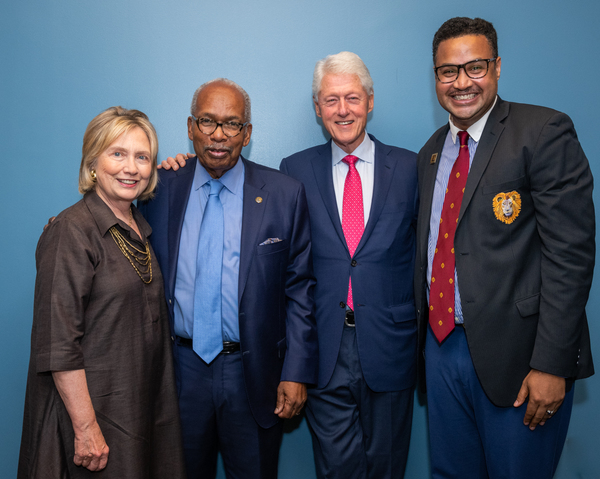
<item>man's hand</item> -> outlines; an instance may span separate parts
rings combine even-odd
[[[305,384],[301,383],[286,381],[281,381],[277,390],[277,403],[274,413],[278,415],[281,418],[287,419],[300,414],[301,411],[307,399],[307,389]]]
[[[191,153],[187,153],[186,155],[179,153],[181,154],[177,154],[175,158],[169,157],[161,162],[157,167],[159,169],[163,169],[168,170],[172,168],[175,172],[181,167],[185,167],[187,160],[195,156],[195,155]]]
[[[522,385],[513,407],[520,407],[529,396],[529,400],[524,418],[524,424],[530,428],[530,430],[534,430],[538,424],[542,426],[553,416],[546,413],[550,411],[556,412],[564,400],[566,387],[564,378],[547,373],[538,370],[532,369],[523,381]]]
[[[50,224],[55,220],[56,216],[51,216],[53,217],[50,217],[47,224],[43,226],[43,231],[45,231]]]
[[[75,434],[75,448],[74,463],[78,466],[82,466],[92,471],[98,471],[104,469],[107,464],[109,452],[109,448],[105,441],[97,421],[86,430]]]

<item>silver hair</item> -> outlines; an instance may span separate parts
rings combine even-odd
[[[197,105],[197,100],[200,93],[203,89],[211,84],[216,83],[222,83],[226,85],[234,88],[243,96],[244,102],[244,122],[251,122],[251,101],[249,96],[247,92],[240,86],[236,83],[228,79],[224,78],[217,78],[204,83],[200,86],[195,92],[192,99],[191,107],[190,111],[192,116],[196,116],[195,113]]]
[[[359,56],[351,52],[344,51],[337,54],[327,56],[316,63],[313,77],[312,90],[314,101],[318,101],[318,95],[320,90],[323,77],[327,74],[344,74],[357,75],[364,89],[369,97],[373,92],[373,81],[368,69]]]

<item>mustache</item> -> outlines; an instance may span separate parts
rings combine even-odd
[[[233,148],[217,144],[213,144],[215,145],[210,145],[204,146],[203,151],[205,152],[209,150],[217,150],[226,151],[231,153],[232,149]]]
[[[453,94],[459,94],[463,95],[468,94],[476,94],[481,93],[482,89],[476,86],[472,86],[464,90],[453,88],[446,93],[450,95]]]

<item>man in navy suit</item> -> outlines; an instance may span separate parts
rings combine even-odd
[[[347,51],[327,57],[316,64],[313,82],[313,98],[316,111],[332,140],[323,145],[311,148],[283,159],[280,170],[303,183],[306,189],[311,222],[313,259],[316,280],[315,297],[319,347],[319,387],[309,390],[306,412],[311,431],[318,478],[400,478],[404,475],[411,428],[416,362],[416,325],[412,283],[417,205],[416,155],[412,152],[383,144],[366,133],[367,118],[374,105],[373,82],[367,68],[358,56]]]
[[[590,169],[569,116],[547,108],[503,101],[497,94],[501,68],[495,28],[487,20],[458,17],[446,21],[434,36],[433,55],[436,92],[441,106],[449,112],[449,122],[433,135],[419,153],[419,188],[421,199],[417,239],[415,290],[418,313],[421,372],[426,374],[431,458],[433,478],[552,478],[565,441],[573,402],[573,381],[594,374],[585,308],[590,288],[595,257],[595,219],[592,198],[593,181]]]
[[[314,281],[311,264],[310,229],[304,188],[300,183],[276,171],[240,157],[241,149],[249,143],[252,130],[249,96],[239,85],[223,78],[203,84],[194,95],[188,125],[188,134],[197,156],[188,167],[177,171],[161,171],[156,197],[139,207],[154,230],[151,239],[163,274],[174,343],[173,347],[187,470],[189,478],[215,478],[217,453],[221,452],[228,478],[275,478],[282,431],[282,419],[299,414],[306,399],[306,384],[316,383],[318,354],[313,313]],[[214,354],[205,356],[203,343],[216,332],[218,336]],[[209,321],[213,305],[218,310],[216,326]],[[209,279],[213,273],[220,277],[216,289]],[[216,246],[210,244],[211,236],[223,237]],[[216,262],[216,268],[206,270],[206,265]],[[204,228],[211,235],[201,235]]]

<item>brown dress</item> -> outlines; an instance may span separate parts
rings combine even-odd
[[[117,219],[109,207],[92,191],[80,201],[60,214],[41,236],[36,253],[37,270],[30,361],[25,404],[24,421],[18,471],[18,479],[33,478],[185,478],[184,464],[167,313],[161,271],[152,251],[153,281],[145,285],[110,235],[109,228],[117,223],[122,234],[131,241],[128,227]],[[74,435],[70,418],[54,384],[51,371],[85,369],[89,391],[100,428],[110,449],[107,467],[102,472],[92,472],[74,465]],[[136,208],[132,208],[144,242],[152,230]]]

